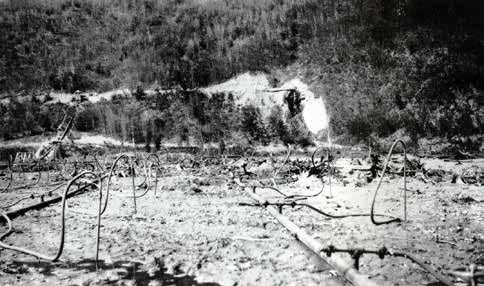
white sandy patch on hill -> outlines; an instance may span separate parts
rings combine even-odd
[[[246,105],[251,104],[259,108],[264,119],[270,114],[272,108],[277,105],[281,106],[287,112],[287,106],[284,101],[288,89],[295,89],[299,91],[305,99],[302,102],[302,112],[303,118],[308,128],[313,134],[317,134],[322,130],[327,129],[329,124],[329,119],[323,98],[314,94],[310,89],[311,88],[297,77],[285,83],[281,86],[277,88],[272,88],[265,74],[261,73],[256,74],[244,73],[227,81],[202,89],[205,93],[212,94],[219,92],[232,93],[236,104]]]
[[[79,144],[86,144],[100,146],[110,145],[115,146],[121,146],[122,142],[113,138],[101,135],[90,135],[84,134],[78,139],[74,140],[74,143]]]
[[[108,101],[112,100],[113,95],[122,95],[124,96],[131,95],[131,92],[127,89],[118,89],[102,93],[88,92],[84,92],[79,94],[85,96],[87,100],[93,103],[97,103],[103,99]],[[60,103],[67,104],[71,103],[74,98],[79,95],[68,93],[61,93],[54,92],[50,93],[52,100],[48,103]]]
[[[208,94],[212,94],[220,92],[229,93],[233,93],[235,104],[246,105],[251,104],[259,108],[264,118],[269,115],[272,107],[276,105],[283,107],[284,105],[284,93],[280,92],[273,92],[267,91],[272,88],[265,74],[261,73],[254,74],[248,73],[243,73],[227,81],[201,89],[204,92]]]

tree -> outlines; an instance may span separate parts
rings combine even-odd
[[[194,119],[192,115],[188,106],[183,104],[181,101],[177,100],[172,103],[170,107],[167,111],[167,114],[169,114],[167,125],[169,126],[169,134],[172,136],[179,136],[179,144],[185,143],[190,144],[189,140],[190,136],[197,135],[199,134],[199,127],[197,123]]]
[[[268,128],[270,132],[271,135],[276,138],[287,144],[287,143],[291,143],[289,137],[289,132],[288,127],[284,119],[283,115],[283,111],[281,107],[277,105],[273,107],[267,119],[268,121]]]
[[[242,131],[246,133],[252,140],[258,141],[263,143],[267,143],[268,139],[266,129],[262,120],[261,114],[259,109],[253,105],[249,104],[242,107],[241,122],[241,127]]]

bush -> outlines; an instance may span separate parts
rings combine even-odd
[[[260,142],[267,145],[269,138],[265,126],[262,120],[261,114],[259,109],[253,105],[249,104],[250,105],[243,106],[241,112],[241,128],[243,132],[247,133],[252,140]]]
[[[302,117],[302,113],[300,113],[292,118],[288,118],[287,120],[289,127],[289,135],[286,139],[284,143],[287,144],[297,144],[303,147],[307,147],[313,145],[312,136],[310,132],[307,128]]]
[[[289,139],[289,133],[288,126],[284,120],[283,115],[283,111],[281,107],[280,106],[277,106],[273,107],[267,119],[268,123],[268,129],[269,133],[273,139],[278,139],[284,143],[288,143]]]

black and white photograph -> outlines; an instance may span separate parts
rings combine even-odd
[[[179,286],[484,286],[484,0],[0,0],[0,285],[50,286],[54,285]]]

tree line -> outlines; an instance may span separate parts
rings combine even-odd
[[[135,92],[133,97],[115,96],[111,101],[103,100],[97,103],[82,102],[78,105],[74,123],[74,130],[82,132],[97,132],[119,139],[126,144],[143,143],[149,152],[152,148],[159,149],[162,141],[177,139],[175,143],[200,146],[206,143],[216,142],[225,145],[237,145],[241,147],[252,145],[265,145],[271,142],[279,142],[285,144],[298,144],[306,147],[313,143],[310,135],[303,122],[300,111],[294,113],[286,112],[279,106],[274,107],[268,118],[263,118],[260,109],[253,105],[239,105],[235,103],[233,95],[229,93],[217,93],[210,95],[196,90],[183,90],[157,91],[153,94],[147,95],[140,89]],[[0,104],[0,123],[7,128],[0,129],[0,136],[6,140],[29,135],[39,135],[48,132],[55,132],[62,120],[66,110],[74,109],[63,103],[45,103],[49,98],[33,96],[23,98],[21,102],[13,97],[8,104]]]

